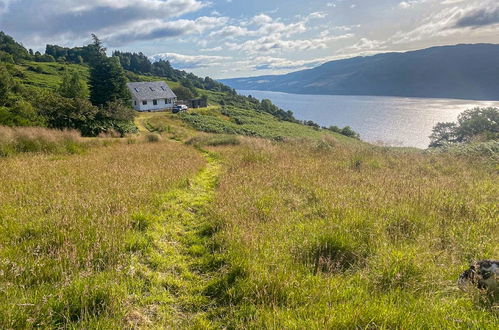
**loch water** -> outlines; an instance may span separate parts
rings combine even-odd
[[[316,95],[293,94],[276,92],[249,90],[237,90],[240,95],[251,95],[259,99],[269,99],[276,105],[285,110],[291,110],[297,119],[304,120],[311,120],[323,126],[335,125],[340,127],[349,126],[361,135],[361,139],[368,142],[386,145],[423,148],[427,148],[429,143],[429,137],[435,124],[442,122],[455,121],[460,113],[467,109],[478,107],[499,106],[499,101],[480,101],[453,99],[418,98],[396,97],[362,96]]]

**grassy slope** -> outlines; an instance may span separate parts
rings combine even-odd
[[[224,319],[230,327],[269,328],[449,328],[495,328],[499,315],[491,302],[473,292],[464,293],[455,286],[458,276],[471,260],[495,257],[499,255],[497,236],[499,232],[497,198],[499,191],[497,169],[490,165],[447,155],[432,155],[365,146],[348,146],[334,141],[276,144],[261,140],[247,140],[237,148],[217,148],[227,161],[215,202],[211,208],[214,219],[224,225],[218,237],[227,249],[232,268],[223,283],[214,283],[213,298],[225,307]]]
[[[421,327],[492,328],[498,321],[497,309],[476,292],[461,292],[455,287],[456,278],[470,260],[497,257],[498,211],[496,204],[499,193],[497,168],[480,160],[473,161],[450,154],[428,154],[417,151],[375,147],[300,125],[279,121],[266,114],[240,110],[243,104],[219,105],[225,96],[219,93],[206,92],[213,106],[183,115],[163,113],[142,113],[136,121],[146,137],[149,130],[178,141],[191,141],[194,145],[227,144],[209,149],[222,158],[208,158],[210,166],[199,172],[205,162],[196,150],[175,142],[129,144],[121,143],[91,149],[84,154],[63,156],[26,155],[0,159],[0,176],[5,184],[0,187],[0,296],[0,326],[5,327],[52,326],[85,327],[161,326],[250,328]],[[60,64],[41,64],[49,74],[25,73],[30,84],[43,88],[57,88]],[[238,138],[222,135],[196,132],[239,133],[269,138]]]
[[[89,75],[88,67],[80,65],[69,64],[51,63],[27,62],[16,66],[22,74],[22,77],[17,77],[17,80],[29,86],[40,88],[55,90],[57,89],[62,81],[62,75],[65,69],[78,72],[86,80]]]
[[[173,142],[154,143],[118,144],[90,149],[86,154],[69,156],[29,155],[0,159],[0,175],[2,182],[0,189],[0,274],[0,322],[2,328],[59,327],[70,324],[113,327],[123,323],[129,311],[130,295],[141,290],[145,280],[136,275],[133,260],[147,251],[152,244],[151,238],[142,233],[141,214],[153,211],[159,195],[184,186],[187,178],[192,177],[205,163],[195,150]]]
[[[282,139],[288,137],[298,137],[315,138],[329,134],[345,141],[351,140],[331,132],[319,131],[309,127],[288,122],[280,121],[270,115],[247,110],[249,105],[239,102],[227,107],[222,112],[221,102],[227,96],[223,93],[199,90],[199,93],[207,95],[212,106],[207,109],[194,110],[186,114],[172,116],[164,113],[164,117],[179,117],[191,127],[198,130],[213,133],[241,134],[276,139]],[[76,71],[85,79],[89,77],[88,67],[80,65],[53,63],[26,62],[25,64],[16,66],[24,77],[17,79],[28,86],[56,90],[62,81],[62,75],[65,69]],[[144,81],[166,80],[160,77],[137,75],[136,77]],[[166,128],[160,128],[163,115],[153,117],[151,124],[157,126],[161,131]],[[179,86],[179,82],[165,81],[173,88]],[[44,73],[34,72],[31,68],[35,68]],[[177,120],[175,126],[179,125]]]

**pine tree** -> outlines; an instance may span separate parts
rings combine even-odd
[[[98,60],[93,62],[91,67],[90,84],[90,100],[95,105],[104,105],[110,102],[120,100],[125,104],[129,104],[131,99],[126,83],[127,82],[123,68],[121,66],[117,57],[106,58],[108,57],[102,57]]]

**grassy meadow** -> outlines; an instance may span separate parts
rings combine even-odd
[[[228,257],[225,276],[214,281],[206,292],[220,304],[220,314],[228,328],[460,328],[493,329],[499,324],[497,305],[492,298],[472,292],[461,292],[456,285],[457,278],[470,261],[496,257],[499,253],[497,238],[499,231],[497,197],[499,193],[497,166],[448,155],[434,155],[421,152],[407,152],[364,145],[346,146],[331,138],[321,140],[274,143],[265,140],[247,139],[236,148],[218,147],[226,162],[215,200],[210,209],[214,221],[220,229],[216,236]]]
[[[150,211],[159,195],[189,184],[187,180],[204,166],[205,161],[194,149],[175,142],[165,141],[146,143],[138,139],[131,139],[118,143],[113,143],[106,146],[95,146],[80,154],[27,153],[0,159],[0,255],[0,328],[61,328],[77,326],[87,328],[117,328],[126,325],[132,293],[143,280],[133,276],[134,260],[149,248],[152,239],[141,231],[141,215]]]
[[[179,114],[163,113],[142,113],[134,119],[140,133],[122,138],[82,138],[77,132],[32,128],[0,128],[0,328],[95,328],[104,329],[133,328],[156,329],[163,328],[292,329],[455,328],[496,329],[499,322],[498,298],[477,290],[461,291],[456,284],[458,276],[473,260],[499,258],[499,210],[499,169],[497,142],[468,145],[437,152],[405,148],[378,147],[325,130],[279,119],[255,106],[254,101],[227,94],[199,90],[209,98],[210,107]],[[27,62],[18,66],[18,79],[33,88],[56,89],[67,64]],[[80,65],[69,65],[86,77],[89,69]],[[143,80],[157,80],[151,76],[135,76]]]

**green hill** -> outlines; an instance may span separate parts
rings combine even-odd
[[[346,95],[362,95],[449,98],[489,100],[499,100],[499,45],[493,44],[460,45],[437,47],[401,53],[387,53],[370,56],[345,59],[328,62],[315,68],[280,75],[227,79],[220,81],[236,89],[245,90],[261,90],[303,94]]]

